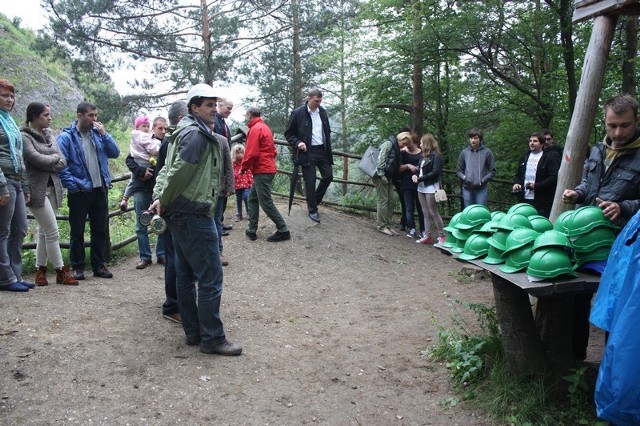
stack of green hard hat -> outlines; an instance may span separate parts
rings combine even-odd
[[[526,203],[519,203],[514,205],[508,209],[507,214],[512,213],[518,213],[524,215],[525,217],[529,217],[533,216],[538,215],[536,208],[530,204]]]
[[[604,214],[601,208],[594,206],[586,206],[578,209],[567,219],[564,222],[565,231],[571,242],[574,250],[573,255],[573,259],[576,269],[588,261],[598,261],[607,260],[611,248],[615,240],[616,232],[619,228],[612,223]]]
[[[466,241],[464,245],[463,253],[459,254],[459,258],[463,260],[472,260],[480,258],[486,255],[490,247],[487,241],[489,237],[486,234],[476,233],[470,236]]]
[[[485,223],[479,228],[472,231],[472,234],[483,234],[488,236],[489,238],[496,231],[496,227],[498,223],[497,221],[492,220],[490,221]]]
[[[528,265],[529,260],[531,256],[531,252],[534,241],[539,234],[537,231],[529,228],[519,228],[512,231],[508,236],[505,243],[505,249],[501,256],[505,261],[505,265],[500,266],[500,270],[507,273],[514,273],[525,269]]]
[[[501,218],[505,216],[506,214],[505,212],[501,211],[495,211],[491,212],[491,220],[494,221],[499,222]]]
[[[558,231],[564,233],[566,236],[567,232],[566,225],[575,212],[577,210],[567,210],[560,214],[556,219],[553,225],[553,228]]]
[[[533,244],[532,250],[536,251],[539,249],[551,247],[558,248],[562,249],[568,252],[571,250],[572,246],[570,241],[568,237],[563,233],[557,230],[553,229],[544,232],[539,235],[535,240]]]
[[[554,229],[552,223],[546,217],[539,215],[534,215],[528,217],[533,229],[541,233],[545,232],[545,231]]]
[[[483,224],[491,220],[491,212],[483,205],[475,204],[466,207],[461,213],[459,221],[455,224],[451,233],[457,242],[456,245],[451,247],[451,251],[463,253],[464,251],[465,242],[471,237],[473,231],[482,227]]]
[[[563,249],[556,247],[545,247],[537,250],[532,254],[526,271],[531,281],[536,281],[560,277],[565,275],[570,276],[576,276],[569,254]]]
[[[452,235],[452,231],[454,230],[456,225],[459,221],[462,215],[461,211],[452,216],[449,222],[448,226],[443,228],[446,236],[445,241],[442,246],[447,248],[455,246],[457,242],[456,238]]]
[[[521,228],[533,228],[529,220],[525,215],[518,213],[508,213],[501,218],[496,227],[496,229],[501,230],[513,231],[514,229]]]
[[[494,265],[495,264],[499,264],[504,262],[502,255],[506,248],[505,244],[508,237],[511,231],[506,230],[502,229],[496,229],[492,236],[488,238],[489,249],[487,255],[483,260],[485,263]]]

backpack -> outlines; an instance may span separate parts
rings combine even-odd
[[[393,182],[397,180],[399,170],[401,154],[400,149],[394,137],[390,137],[389,140],[392,144],[392,148],[386,160],[385,169],[385,175],[389,181]]]

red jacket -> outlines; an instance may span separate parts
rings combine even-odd
[[[275,174],[277,171],[275,160],[277,153],[274,142],[272,132],[269,128],[263,121],[261,117],[256,117],[248,124],[249,130],[247,137],[245,152],[241,167],[243,171],[250,170],[254,175],[259,174]]]

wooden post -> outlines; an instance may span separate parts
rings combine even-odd
[[[503,338],[503,345],[505,357],[505,364],[509,374],[516,376],[539,373],[544,371],[545,359],[543,348],[536,327],[527,293],[496,274],[492,273],[491,275],[496,306],[496,311]]]
[[[550,216],[552,223],[564,211],[573,207],[562,202],[562,194],[565,189],[573,189],[580,182],[590,136],[594,124],[596,112],[599,106],[599,98],[603,83],[606,65],[615,28],[616,16],[598,16],[594,21],[591,37],[585,59],[576,104],[568,132],[560,168],[554,201]]]

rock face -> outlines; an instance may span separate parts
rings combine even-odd
[[[17,29],[0,13],[0,49],[3,53],[0,57],[0,78],[9,80],[16,88],[16,104],[12,115],[18,124],[23,124],[25,117],[26,107],[30,102],[38,101],[50,105],[55,118],[70,117],[75,114],[77,104],[85,98],[69,75],[63,70],[59,64],[50,64],[37,53],[30,49],[30,43],[36,38],[30,30]]]

